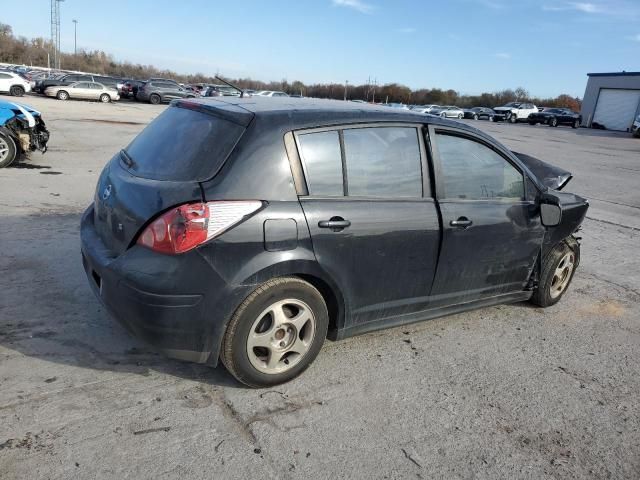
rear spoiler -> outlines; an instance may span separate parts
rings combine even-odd
[[[537,178],[542,184],[553,190],[562,190],[573,177],[572,173],[547,163],[537,158],[524,154],[516,152],[512,152]]]
[[[254,117],[253,113],[237,105],[221,101],[217,101],[212,99],[207,99],[206,101],[193,99],[172,100],[171,106],[199,111],[200,112],[216,116],[241,126],[247,127]]]

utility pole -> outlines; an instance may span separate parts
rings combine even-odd
[[[344,97],[344,101],[348,100],[347,99],[348,80],[346,80],[345,83]]]
[[[74,55],[77,55],[77,27],[78,21],[75,19],[71,20],[74,24]]]
[[[60,3],[65,0],[51,0],[51,41],[53,52],[54,68],[60,69]]]

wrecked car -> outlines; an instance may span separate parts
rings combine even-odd
[[[0,101],[0,168],[7,167],[22,156],[38,150],[44,153],[47,149],[47,143],[49,139],[49,133],[42,118],[41,113],[26,105],[7,101]]]
[[[239,381],[256,388],[287,382],[302,373],[318,355],[325,339],[340,340],[349,336],[493,305],[529,300],[542,308],[557,303],[567,290],[580,261],[580,243],[575,236],[589,207],[585,199],[563,191],[572,174],[527,155],[514,153],[483,132],[462,123],[397,109],[353,103],[305,99],[251,98],[177,99],[126,147],[115,155],[100,174],[93,201],[81,219],[82,260],[90,287],[111,314],[130,331],[173,358],[216,366],[220,360]]]

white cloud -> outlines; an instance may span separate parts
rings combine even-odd
[[[636,42],[640,42],[640,34],[638,34],[631,36],[627,37],[628,39]]]
[[[411,34],[416,32],[417,31],[415,28],[411,27],[406,27],[398,29],[398,32],[405,34]]]
[[[504,52],[494,53],[494,57],[507,60],[507,59],[511,59],[511,54]]]
[[[551,5],[545,5],[541,8],[545,11],[561,12],[562,11],[574,11],[591,14],[602,13],[603,11],[602,7],[593,3],[583,2],[565,2],[561,4]]]
[[[374,7],[371,5],[360,0],[332,0],[333,5],[336,6],[350,8],[364,14],[369,14],[373,11]]]

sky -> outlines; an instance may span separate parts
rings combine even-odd
[[[129,0],[111,3],[93,0],[66,0],[61,4],[61,49],[72,53],[74,46],[74,26],[71,20],[76,19],[78,48],[105,50],[119,60],[153,65],[185,73],[221,74],[230,77],[249,77],[265,81],[276,80],[362,84],[370,77],[379,84],[397,82],[413,88],[450,88],[464,94],[476,94],[521,86],[536,96],[555,96],[562,93],[582,97],[589,72],[640,71],[640,0],[260,0],[233,1],[199,0]],[[50,0],[29,0],[29,9],[21,2],[1,1],[0,22],[12,25],[15,34],[29,37],[50,36]]]

